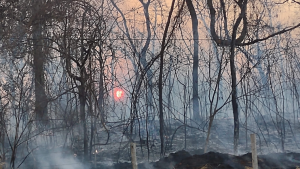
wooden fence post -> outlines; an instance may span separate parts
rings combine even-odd
[[[136,152],[136,144],[132,142],[130,144],[131,155],[131,159],[132,167],[134,169],[138,169],[137,165]]]
[[[256,138],[255,134],[250,134],[251,141],[252,157],[252,168],[254,169],[258,169],[258,164],[257,155],[256,142]]]

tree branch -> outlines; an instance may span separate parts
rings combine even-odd
[[[282,30],[272,34],[266,37],[259,39],[255,39],[257,40],[250,41],[246,43],[235,44],[238,46],[245,46],[254,44],[258,42],[264,41],[277,35],[279,35],[293,30],[299,27],[300,27],[300,23],[290,28],[286,28]]]

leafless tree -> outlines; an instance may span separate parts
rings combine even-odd
[[[198,88],[199,82],[198,84],[199,79],[198,75],[199,63],[199,40],[198,25],[198,21],[197,16],[192,0],[186,0],[186,4],[187,4],[192,21],[193,39],[194,43],[193,60],[193,70],[192,74],[193,78],[193,98],[192,96],[193,104],[193,119],[196,121],[200,121],[199,101]]]
[[[253,44],[258,42],[263,41],[275,36],[292,30],[300,26],[299,24],[290,28],[286,28],[274,33],[262,38],[258,38],[254,40],[251,40],[247,42],[243,42],[248,32],[247,11],[248,0],[233,1],[240,11],[237,18],[234,19],[234,23],[231,32],[231,36],[229,33],[228,22],[228,18],[226,7],[226,3],[222,0],[220,2],[220,9],[221,9],[224,21],[224,25],[225,37],[219,37],[216,32],[215,26],[216,22],[216,11],[213,5],[213,0],[208,0],[207,5],[209,9],[210,15],[210,27],[211,35],[214,41],[220,46],[226,46],[230,47],[230,55],[229,59],[230,63],[231,81],[232,93],[231,91],[232,100],[232,104],[234,120],[234,153],[236,154],[238,149],[239,131],[239,111],[238,107],[237,88],[237,79],[235,61],[235,50],[236,46],[244,46]],[[242,24],[242,29],[238,37],[238,31]]]

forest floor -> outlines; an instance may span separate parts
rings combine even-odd
[[[233,128],[233,125],[223,119],[219,121],[217,119],[215,125],[212,130],[208,152],[209,153],[203,153],[203,149],[206,137],[206,133],[199,130],[188,130],[186,137],[183,128],[177,131],[170,147],[170,143],[167,152],[168,156],[160,158],[160,142],[153,142],[153,146],[150,150],[150,155],[148,154],[146,145],[137,144],[137,160],[139,169],[213,169],[217,168],[230,169],[250,169],[252,166],[251,162],[250,143],[249,136],[250,132],[240,131],[239,151],[237,156],[231,155],[233,146],[232,142],[233,134],[228,129]],[[285,153],[280,153],[280,138],[276,136],[275,131],[271,130],[265,131],[257,129],[253,131],[261,131],[261,133],[265,134],[264,137],[260,136],[257,137],[258,151],[259,154],[258,161],[259,168],[266,169],[300,169],[300,154],[296,140],[300,140],[300,135],[293,135],[287,132],[285,146]],[[124,139],[120,138],[121,134],[115,134],[109,139],[118,140],[117,144],[113,144],[102,148],[97,156],[97,166],[93,169],[104,169],[108,168],[117,169],[131,169],[129,145]],[[122,143],[119,142],[121,140],[125,141]],[[273,124],[268,124],[266,125],[270,126]],[[170,135],[168,141],[170,141]]]
[[[139,163],[138,166],[139,169],[220,169],[252,169],[251,158],[251,152],[240,156],[237,156],[215,152],[209,152],[204,154],[198,155],[192,155],[186,151],[182,150],[175,153],[171,153],[168,157],[165,157],[156,162],[148,163]],[[264,169],[300,169],[300,153],[272,153],[274,154],[262,155],[258,155],[258,162],[259,168]],[[131,163],[127,162],[117,163],[112,166],[106,166],[100,165],[95,168],[99,169],[104,169],[108,168],[119,169],[131,169],[132,167]]]
[[[292,133],[291,130],[286,129],[284,144],[282,149],[281,140],[272,124],[267,122],[259,128],[252,127],[248,130],[241,127],[238,153],[237,157],[233,155],[233,131],[232,133],[233,124],[230,119],[216,119],[212,128],[208,149],[208,153],[204,153],[203,149],[207,133],[201,129],[185,129],[182,124],[174,124],[165,137],[165,146],[166,156],[160,157],[160,144],[158,132],[149,137],[148,142],[148,146],[140,141],[140,138],[145,139],[142,135],[135,137],[136,147],[136,152],[139,169],[213,169],[217,168],[230,169],[250,169],[252,166],[251,161],[252,161],[249,135],[254,132],[257,137],[258,164],[260,169],[300,169],[300,149],[298,144],[300,139],[300,133],[296,132]],[[129,141],[125,135],[122,127],[110,127],[109,136],[105,130],[98,131],[99,135],[99,145],[95,145],[92,152],[91,161],[82,164],[83,155],[82,147],[77,148],[75,145],[82,145],[81,141],[77,143],[71,148],[58,146],[54,147],[42,147],[38,150],[23,163],[21,169],[33,168],[48,169],[80,169],[84,168],[99,169],[132,169]],[[295,132],[300,129],[300,125],[292,125]]]

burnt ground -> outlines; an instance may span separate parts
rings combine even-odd
[[[160,149],[159,142],[152,142],[156,145],[151,150],[150,160],[148,156],[148,160],[152,162],[147,163],[147,150],[145,146],[142,148],[137,145],[137,160],[139,163],[139,169],[211,169],[220,168],[249,169],[252,167],[251,160],[252,160],[251,153],[246,153],[251,151],[249,138],[247,133],[242,131],[240,137],[245,139],[240,139],[240,154],[245,154],[237,156],[232,155],[232,143],[233,133],[228,131],[228,127],[223,127],[229,124],[229,122],[223,119],[216,122],[217,126],[212,131],[208,153],[204,154],[202,148],[204,146],[206,135],[200,132],[192,130],[187,134],[186,142],[186,148],[184,145],[184,131],[178,130],[171,145],[167,151],[170,154],[166,157],[159,159],[159,155]],[[296,140],[288,141],[285,144],[285,152],[298,152],[296,153],[278,153],[280,150],[276,147],[280,147],[280,138],[277,138],[273,131],[270,131],[264,135],[269,137],[271,143],[265,143],[261,136],[257,136],[258,153],[267,155],[259,155],[258,160],[259,168],[262,169],[300,169],[300,156],[299,149],[295,146]],[[103,150],[97,156],[97,166],[93,169],[131,169],[129,145],[119,143],[117,144],[111,144],[110,148],[103,147]],[[122,139],[116,137],[121,134],[116,134],[111,137],[118,141]],[[297,140],[300,140],[300,135],[296,136]],[[117,151],[113,151],[116,147],[120,147]],[[289,135],[287,135],[287,141],[291,136]],[[109,163],[108,165],[104,165],[105,162]]]
[[[227,130],[233,126],[225,127],[231,123],[223,119],[215,122],[217,124],[211,133],[210,142],[208,148],[209,153],[203,154],[203,149],[206,138],[206,133],[195,129],[188,129],[186,135],[183,127],[166,136],[165,145],[165,150],[168,157],[160,158],[160,144],[159,137],[154,135],[149,140],[148,145],[141,142],[139,137],[137,137],[136,148],[137,160],[139,163],[139,169],[199,169],[222,168],[243,168],[247,169],[251,168],[251,154],[246,152],[251,152],[249,138],[246,129],[240,132],[239,153],[245,155],[235,156],[231,155],[233,145],[232,143],[233,133]],[[109,140],[106,144],[106,131],[100,131],[99,138],[101,145],[95,146],[91,158],[89,162],[83,163],[83,155],[82,142],[76,140],[70,146],[66,146],[58,144],[51,146],[40,147],[29,156],[20,168],[25,169],[30,169],[35,168],[42,169],[46,168],[77,169],[87,168],[92,169],[131,169],[129,140],[124,135],[121,128],[112,128],[110,134]],[[293,153],[278,153],[281,146],[282,140],[276,135],[276,131],[268,130],[264,136],[257,134],[257,150],[259,154],[268,154],[266,155],[259,155],[258,160],[260,168],[267,169],[293,168],[300,169],[300,150],[297,144],[300,139],[300,134],[299,132],[294,135],[290,132],[286,134],[286,139],[284,146],[285,152],[295,152]],[[19,162],[22,162],[23,158],[19,158]]]
[[[187,151],[182,150],[175,153],[171,153],[168,157],[163,158],[156,162],[148,163],[140,163],[138,166],[139,169],[220,169],[248,169],[252,167],[251,160],[251,152],[240,156],[237,156],[215,152],[209,152],[204,154],[198,155],[191,155]],[[264,169],[300,169],[300,153],[273,153],[275,154],[261,155],[258,156],[258,162],[259,168]],[[131,169],[132,167],[130,163],[117,163],[112,166],[97,166],[97,169],[104,169],[108,168],[119,169]]]
[[[174,167],[176,169],[213,169],[217,168],[228,169],[243,169],[252,167],[251,160],[252,158],[250,153],[245,154],[240,156],[234,156],[232,155],[213,152],[210,152],[205,154],[192,156],[183,160]],[[275,154],[271,154],[258,156],[258,162],[259,168],[266,169],[294,169],[299,168],[300,164],[300,153],[277,153]]]

